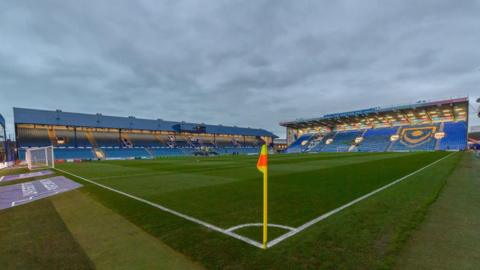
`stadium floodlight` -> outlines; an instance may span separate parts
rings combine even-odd
[[[27,165],[30,170],[41,168],[54,168],[54,153],[52,145],[47,147],[42,147],[30,148],[26,150],[26,157]]]

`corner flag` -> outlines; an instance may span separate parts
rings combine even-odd
[[[267,236],[268,214],[268,178],[268,152],[266,144],[262,144],[261,150],[258,161],[257,162],[257,168],[259,171],[263,173],[263,248],[266,249],[267,247]]]

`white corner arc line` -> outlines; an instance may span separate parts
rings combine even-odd
[[[251,239],[234,233],[195,218],[181,213],[168,208],[163,206],[149,201],[135,196],[125,192],[112,188],[96,182],[63,170],[57,168],[53,168],[63,173],[71,175],[82,180],[103,188],[122,195],[149,205],[174,215],[180,217],[208,228],[210,229],[232,237],[247,243],[251,245],[262,249],[263,245],[260,243]]]
[[[456,153],[454,152],[448,155],[433,162],[415,171],[392,182],[360,197],[342,206],[324,214],[308,222],[285,234],[267,243],[267,248],[272,247],[288,238],[289,238],[298,233],[325,219],[353,205],[363,200],[396,184],[419,172],[424,170],[449,157]]]
[[[258,227],[263,226],[263,223],[250,223],[246,224],[243,224],[239,225],[226,229],[226,231],[231,232],[235,231],[242,228],[249,227]],[[280,228],[285,230],[292,231],[296,229],[292,227],[278,224],[268,224],[268,227],[273,227]]]

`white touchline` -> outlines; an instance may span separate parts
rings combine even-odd
[[[354,200],[342,206],[324,214],[314,219],[279,237],[267,243],[268,248],[272,247],[290,237],[329,217],[353,205],[369,197],[390,187],[427,168],[449,157],[455,153],[450,153],[450,154],[431,163],[417,170],[382,187],[377,189]]]
[[[201,225],[206,227],[210,229],[224,234],[245,242],[251,245],[259,248],[263,248],[262,244],[249,238],[239,235],[216,226],[200,220],[173,210],[163,206],[146,200],[124,192],[104,185],[96,182],[74,174],[57,168],[54,169],[67,174],[71,175],[75,177],[103,188],[130,198],[144,203],[172,214],[190,221]]]

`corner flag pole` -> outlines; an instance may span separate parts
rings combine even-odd
[[[265,170],[263,174],[263,190],[264,188],[263,197],[263,249],[267,249],[267,242],[268,236],[267,238],[268,230],[268,168],[265,168]]]
[[[268,150],[266,144],[265,144],[261,146],[261,150],[257,164],[257,169],[261,172],[263,173],[263,249],[267,248],[268,237],[267,239],[268,227]]]

